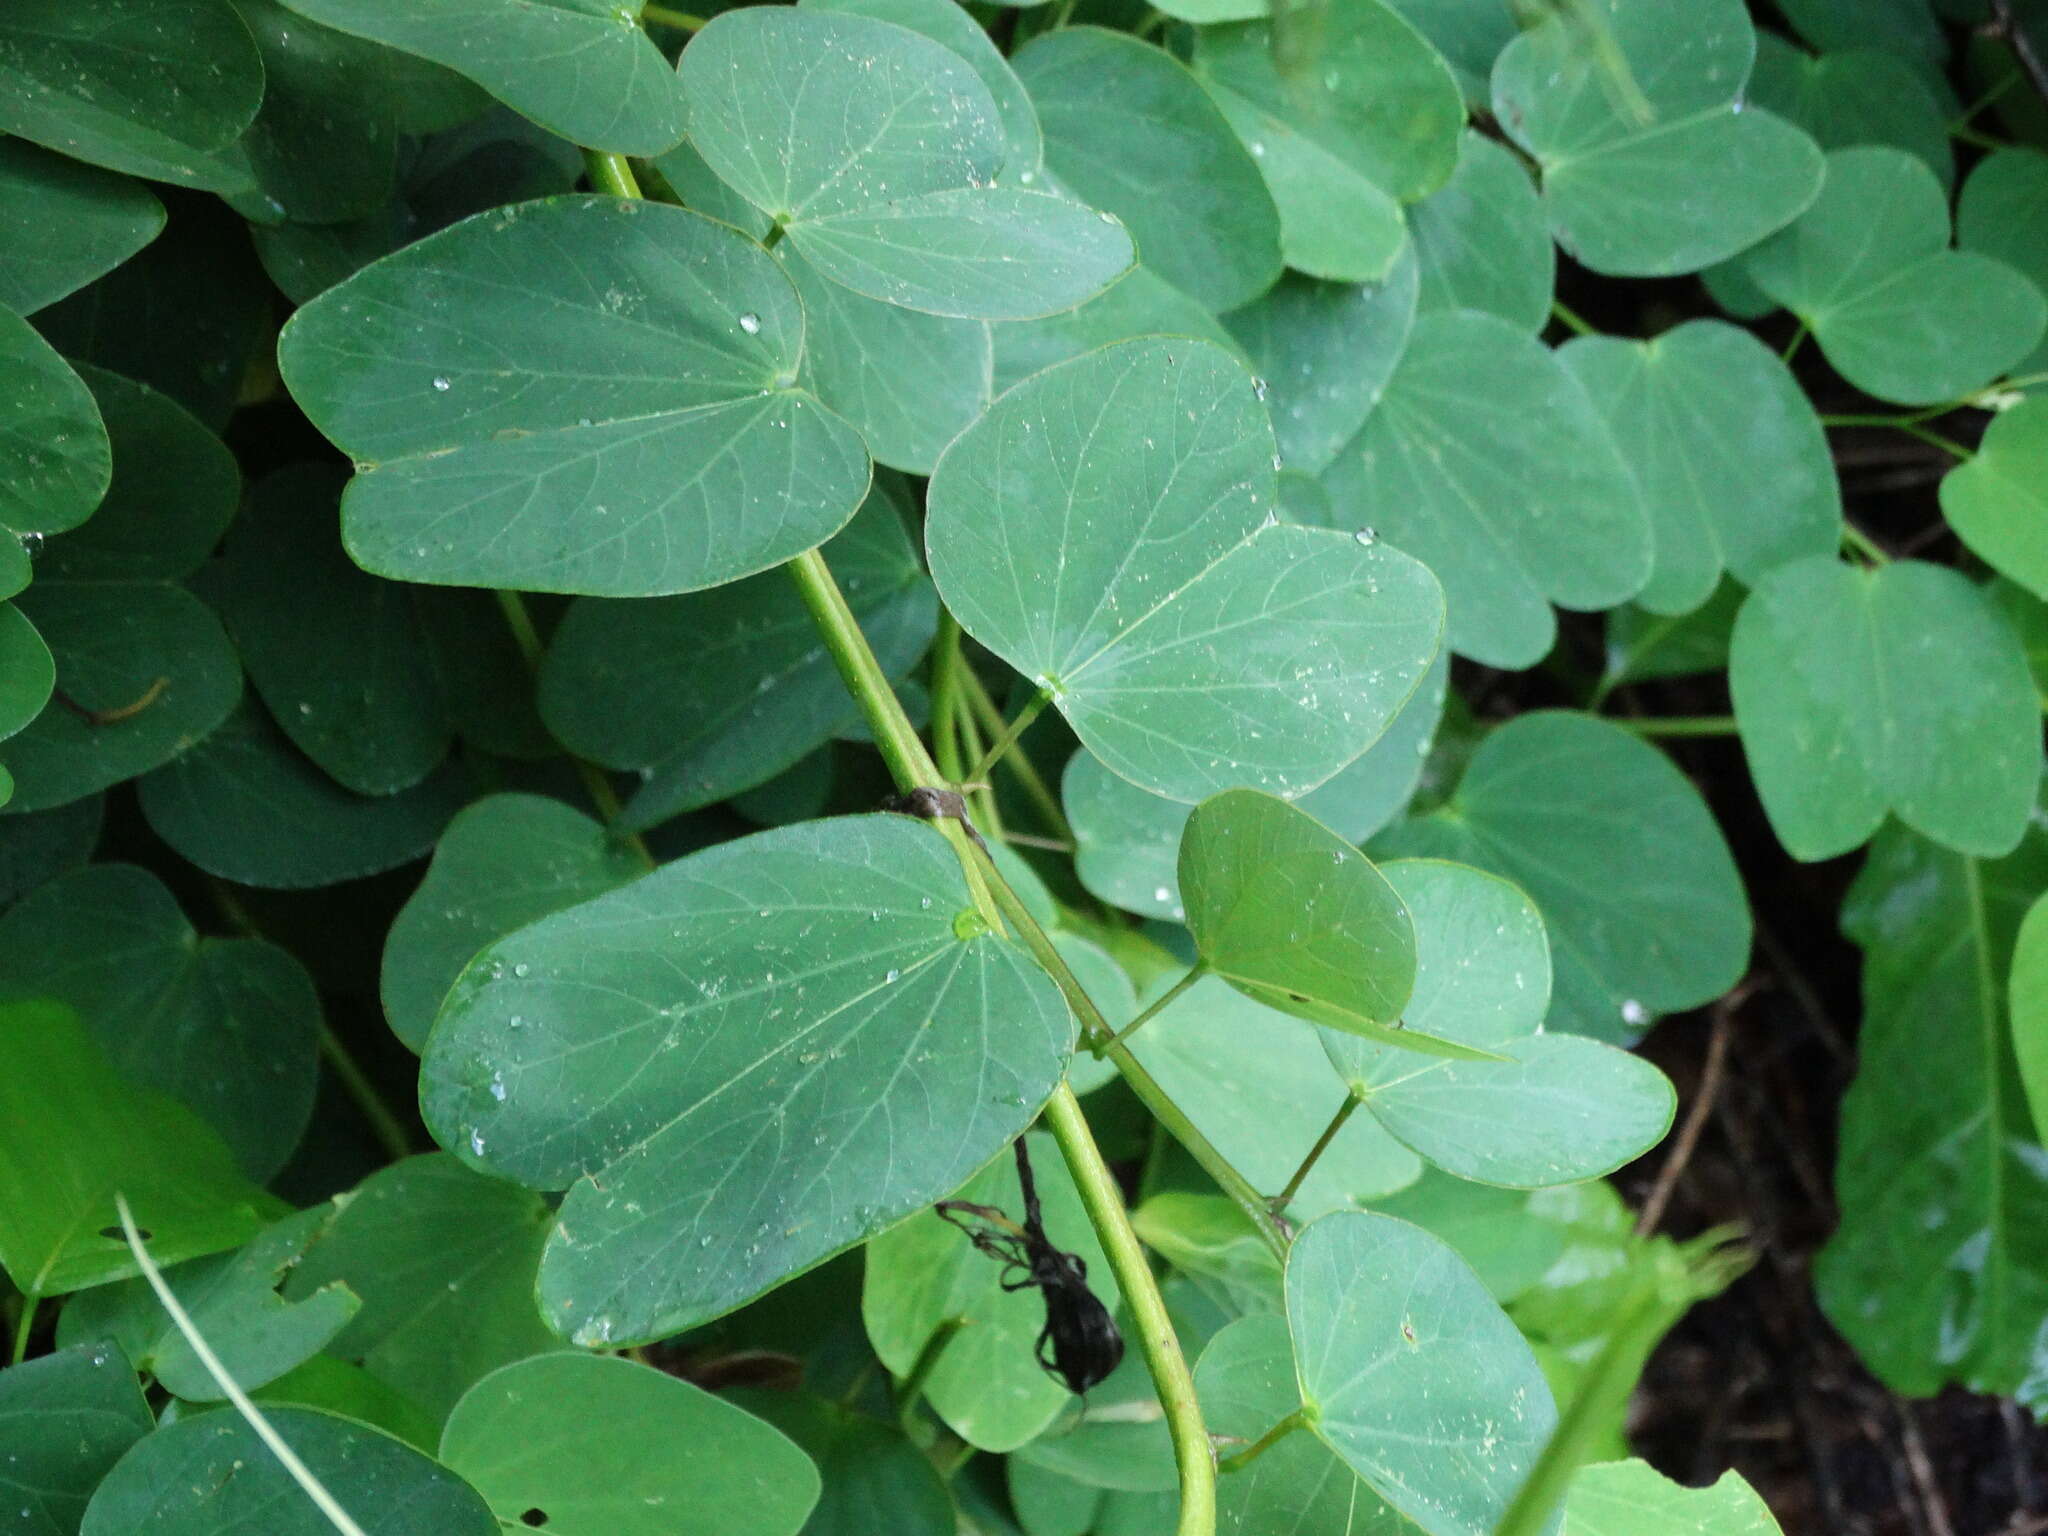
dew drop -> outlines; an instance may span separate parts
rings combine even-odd
[[[1354,535],[1354,539],[1359,545],[1369,547],[1376,544],[1378,535],[1375,528],[1369,525],[1359,528]]]
[[[749,335],[758,335],[763,324],[758,314],[751,312],[746,312],[739,316],[739,325],[744,332]]]
[[[432,381],[432,387],[438,392],[447,392],[451,387],[451,380],[445,376],[435,376]]]

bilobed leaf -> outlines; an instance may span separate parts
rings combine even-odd
[[[152,240],[163,227],[166,214],[158,201],[143,185],[14,138],[0,140],[0,238],[10,254],[0,277],[0,305],[24,316],[73,292],[114,267]]]
[[[1461,308],[1490,312],[1534,334],[1548,323],[1557,257],[1539,195],[1522,165],[1506,147],[1471,130],[1462,137],[1457,163],[1446,183],[1407,210],[1407,222],[1419,266],[1419,306],[1425,312]]]
[[[434,61],[475,82],[511,108],[571,142],[625,154],[655,155],[675,144],[683,132],[682,102],[666,60],[640,27],[635,9],[599,0],[287,0],[291,9],[318,23]]]
[[[0,19],[0,129],[90,163],[157,180],[224,191],[231,183],[211,157],[240,136],[257,111],[264,84],[262,63],[254,43],[227,0],[118,0],[112,5],[82,8],[64,0],[14,0]]]
[[[1116,279],[1134,260],[1130,237],[1114,222],[1054,193],[995,181],[1009,151],[1004,115],[973,65],[949,47],[889,21],[823,9],[778,7],[735,11],[713,19],[686,47],[679,67],[692,141],[712,170],[784,229],[788,240],[824,277],[886,303],[961,318],[1022,319],[1073,307]]]
[[[10,1130],[0,1149],[0,1267],[28,1297],[59,1294],[133,1275],[138,1269],[118,1224],[114,1195],[124,1193],[155,1257],[166,1264],[235,1246],[257,1231],[274,1202],[239,1172],[227,1147],[209,1126],[168,1096],[132,1083],[120,1074],[69,1008],[38,1000],[0,1006],[0,1056],[9,1067],[0,1077],[0,1119]]]
[[[1981,159],[1965,181],[1956,212],[1956,243],[1963,250],[1995,258],[2022,274],[2040,291],[2048,294],[2048,155],[2030,146],[2000,148]],[[2048,338],[2014,366],[2015,371],[2030,374],[2048,371]]]
[[[1563,1507],[1570,1536],[1781,1536],[1781,1529],[1763,1501],[1737,1471],[1727,1471],[1709,1488],[1688,1488],[1672,1481],[1641,1460],[1585,1465],[1574,1475]]]
[[[898,1378],[908,1377],[939,1326],[958,1321],[961,1328],[945,1345],[925,1383],[925,1399],[939,1418],[966,1441],[987,1451],[1008,1452],[1034,1439],[1071,1405],[1072,1395],[1039,1364],[1035,1347],[1046,1320],[1045,1303],[1035,1287],[1003,1291],[1004,1267],[974,1249],[963,1232],[934,1213],[921,1213],[873,1240],[867,1247],[861,1310],[868,1337],[885,1366]],[[1056,1247],[1082,1257],[1091,1289],[1113,1313],[1121,1294],[1053,1138],[1039,1133],[1027,1141],[1049,1238]],[[999,1210],[1019,1221],[1023,1212],[1015,1162],[1003,1155],[951,1196]]]
[[[1055,367],[1012,389],[946,450],[929,487],[926,536],[935,582],[965,629],[1050,693],[1085,745],[1112,770],[1153,791],[1189,801],[1238,783],[1296,796],[1325,781],[1379,737],[1433,660],[1440,632],[1440,592],[1428,571],[1405,555],[1332,531],[1279,524],[1273,436],[1248,374],[1222,351],[1202,342],[1152,339],[1120,344]]]
[[[1606,425],[1573,375],[1532,335],[1493,315],[1462,311],[1424,315],[1416,321],[1400,363],[1361,433],[1323,475],[1335,505],[1360,509],[1383,538],[1425,562],[1444,584],[1449,610],[1447,643],[1459,653],[1497,667],[1527,667],[1547,653],[1556,635],[1551,603],[1574,610],[1607,608],[1636,594],[1651,570],[1651,536],[1640,495]]]
[[[162,1426],[128,1453],[100,1486],[85,1513],[80,1536],[124,1536],[144,1528],[160,1536],[209,1536],[240,1527],[261,1528],[272,1536],[327,1536],[334,1528],[240,1414],[221,1410]],[[274,1428],[327,1490],[370,1536],[498,1536],[499,1526],[481,1496],[452,1472],[391,1436],[349,1419],[308,1408],[278,1404],[265,1411]]]
[[[140,803],[151,828],[180,854],[209,873],[245,885],[282,889],[312,888],[379,873],[423,855],[466,797],[466,774],[454,763],[402,793],[371,798],[346,791],[299,753],[256,705],[246,700],[205,742],[147,777],[140,786]]]
[[[451,1414],[441,1440],[439,1458],[482,1493],[506,1528],[542,1526],[559,1536],[670,1536],[679,1530],[732,1533],[736,1536],[796,1536],[818,1495],[818,1474],[808,1458],[781,1433],[741,1409],[685,1381],[625,1358],[559,1353],[508,1364],[473,1386]]]
[[[76,373],[27,322],[9,310],[0,309],[0,528],[16,533],[51,533],[75,527],[89,517],[107,491],[111,476],[111,452],[106,428],[90,391]]]
[[[1736,621],[1729,662],[1730,689],[1752,775],[1778,838],[1798,859],[1831,857],[1861,845],[1891,812],[1917,831],[1962,852],[1993,858],[2013,850],[2029,821],[2041,768],[2039,705],[2018,639],[1974,584],[1951,570],[1912,560],[1863,571],[1823,556],[1780,567],[1756,586]]]
[[[1046,167],[1061,185],[1128,228],[1147,268],[1218,312],[1247,303],[1271,285],[1281,271],[1281,220],[1257,165],[1199,81],[1178,60],[1137,38],[1092,27],[1066,27],[1039,37],[1016,54],[1013,64],[1038,110],[1044,134]]]
[[[1940,499],[1945,519],[1968,548],[1996,570],[2040,597],[2048,600],[2048,399],[2032,396],[1991,419],[1975,456],[1951,471],[1941,482]]]
[[[1520,716],[1486,735],[1448,804],[1428,816],[1398,824],[1373,843],[1375,857],[1425,856],[1474,865],[1512,880],[1533,899],[1549,933],[1555,978],[1550,1027],[1619,1042],[1634,1039],[1658,1013],[1699,1006],[1733,986],[1747,966],[1752,926],[1741,882],[1718,828],[1696,790],[1660,751],[1615,725],[1589,716],[1545,710]]]
[[[361,1298],[362,1307],[327,1348],[416,1402],[439,1423],[473,1383],[498,1367],[560,1346],[535,1312],[534,1277],[551,1214],[542,1200],[517,1186],[479,1176],[443,1154],[411,1157],[380,1170],[355,1189],[285,1282],[284,1295],[296,1303],[340,1282]]]
[[[1947,41],[1927,0],[1782,0],[1781,9],[1799,32],[1814,48],[1825,50],[1876,47],[1904,58],[1936,64],[1947,55]]]
[[[15,1364],[0,1379],[0,1439],[10,1450],[0,1469],[0,1499],[20,1514],[7,1522],[12,1536],[74,1536],[91,1492],[127,1449],[154,1428],[154,1420],[129,1363],[112,1344],[95,1343]]]
[[[1416,263],[1404,254],[1381,283],[1366,285],[1327,283],[1289,273],[1257,302],[1230,313],[1224,320],[1262,381],[1284,468],[1319,475],[1354,436],[1380,398],[1406,344],[1416,311]]]
[[[1406,241],[1399,204],[1418,200],[1444,183],[1455,164],[1465,114],[1462,95],[1446,61],[1396,10],[1378,0],[1335,0],[1316,13],[1314,56],[1291,66],[1271,22],[1263,19],[1202,28],[1196,38],[1195,66],[1257,161],[1280,211],[1283,252],[1289,265],[1318,277],[1350,281],[1380,280]]]
[[[1560,244],[1597,272],[1620,276],[1665,276],[1693,272],[1738,253],[1797,217],[1820,190],[1824,165],[1817,145],[1793,125],[1742,102],[1755,51],[1755,31],[1741,0],[1618,0],[1595,11],[1555,7],[1503,49],[1492,74],[1493,111],[1511,137],[1539,162],[1552,227]]]
[[[2028,278],[1991,256],[1949,249],[1948,205],[1940,184],[1924,162],[1899,149],[1874,146],[1841,150],[1827,157],[1826,185],[1817,201],[1790,226],[1746,256],[1745,268],[1761,289],[1807,323],[1830,363],[1852,384],[1880,398],[1906,404],[1927,404],[1957,398],[1987,384],[2033,351],[2048,320],[2048,304]]]
[[[948,1193],[1016,1136],[1060,1079],[1072,1046],[1073,1021],[1048,977],[974,913],[957,859],[931,827],[905,817],[870,816],[800,824],[740,839],[669,864],[644,880],[533,924],[486,950],[456,984],[427,1043],[421,1106],[438,1139],[481,1166],[539,1189],[569,1188],[541,1268],[541,1309],[558,1331],[589,1341],[658,1337],[721,1314]]]
[[[1755,67],[1746,90],[1749,101],[1776,114],[1812,136],[1824,151],[1869,144],[1888,144],[1919,156],[1947,187],[1955,180],[1954,156],[1948,132],[1949,111],[1938,100],[1925,72],[1898,55],[1862,44],[1812,57],[1773,33],[1758,32]]]
[[[267,1179],[281,1167],[298,1144],[311,1115],[318,1074],[319,1002],[310,978],[290,953],[260,938],[204,938],[195,932],[169,890],[145,870],[126,864],[98,864],[54,878],[0,917],[0,998],[49,998],[73,1007],[116,1068],[132,1081],[167,1092],[206,1120],[221,1135],[251,1178]]]
[[[1314,1432],[1386,1501],[1432,1536],[1489,1536],[1557,1423],[1554,1401],[1528,1345],[1466,1264],[1439,1240],[1405,1222],[1375,1214],[1342,1211],[1303,1229],[1289,1250],[1286,1275],[1287,1313],[1303,1398],[1312,1407]]]
[[[202,1257],[171,1267],[163,1277],[233,1382],[253,1392],[316,1354],[352,1318],[360,1301],[341,1284],[327,1286],[298,1301],[287,1302],[275,1292],[279,1282],[333,1215],[326,1205],[295,1213],[270,1227],[233,1252]],[[59,1343],[85,1345],[102,1338],[114,1340],[136,1367],[154,1376],[163,1389],[186,1401],[220,1401],[226,1393],[143,1278],[87,1290],[67,1304],[59,1325]]]
[[[803,321],[798,295],[770,256],[735,230],[679,208],[580,195],[482,213],[381,260],[299,309],[280,336],[279,365],[300,406],[361,466],[343,501],[344,542],[364,569],[405,580],[643,597],[716,585],[778,563],[826,539],[850,517],[867,487],[867,457],[852,429],[791,384],[803,355]]]
[[[647,871],[640,857],[593,819],[557,800],[527,794],[498,794],[467,805],[445,828],[421,885],[392,922],[383,955],[381,996],[392,1031],[413,1050],[420,1051],[443,999],[469,960],[488,944],[541,917],[606,893]]]
[[[2022,916],[2048,882],[2048,841],[2035,831],[2007,858],[1987,863],[1943,849],[1897,826],[1880,832],[1844,907],[1843,930],[1864,949],[1859,1070],[1843,1102],[1836,1186],[1842,1221],[1815,1264],[1819,1304],[1878,1377],[1895,1391],[1930,1396],[1952,1381],[1975,1391],[2018,1394],[2030,1408],[2041,1404],[2039,1342],[2048,1314],[2048,1162],[2028,1119],[2002,993]]]
[[[1828,443],[1813,407],[1785,364],[1751,333],[1718,320],[1690,321],[1643,343],[1589,336],[1569,342],[1559,353],[1606,419],[1636,478],[1652,528],[1653,570],[1634,602],[1657,614],[1689,613],[1708,599],[1725,568],[1748,585],[1790,559],[1832,553],[1840,542],[1841,498]]]
[[[1235,353],[1239,347],[1234,337],[1203,304],[1143,266],[1137,266],[1099,295],[1077,308],[1037,320],[992,326],[994,361],[993,389],[999,394],[1034,373],[1115,343],[1149,335],[1189,336],[1209,341]]]

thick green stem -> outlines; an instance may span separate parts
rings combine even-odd
[[[1308,1420],[1305,1410],[1298,1409],[1278,1422],[1257,1440],[1245,1449],[1220,1460],[1218,1464],[1219,1473],[1226,1475],[1239,1471],[1248,1466],[1266,1451],[1292,1433],[1307,1426]]]
[[[1206,967],[1198,963],[1162,994],[1140,1012],[1108,1041],[1098,1043],[1094,1048],[1098,1055],[1103,1054],[1110,1045],[1122,1043],[1179,997],[1187,989],[1206,974]]]
[[[643,22],[650,22],[665,27],[694,34],[707,24],[707,18],[693,14],[674,10],[666,6],[650,3],[643,5],[640,15]]]
[[[640,199],[642,193],[627,158],[621,155],[585,149],[584,156],[587,171],[593,188],[619,198]]]
[[[1712,737],[1734,735],[1739,731],[1734,717],[1719,717],[1610,717],[1615,724],[1644,737]]]
[[[1276,1214],[1284,1213],[1308,1175],[1362,1102],[1355,1093],[1349,1095],[1290,1178],[1281,1192],[1273,1198],[1272,1207]]]
[[[25,1293],[21,1299],[21,1310],[17,1319],[13,1338],[9,1365],[19,1365],[25,1359],[29,1342],[39,1309],[40,1296]]]
[[[955,784],[964,780],[959,731],[965,703],[965,689],[961,675],[964,668],[959,625],[949,612],[941,611],[933,645],[931,669],[931,734],[937,767]]]

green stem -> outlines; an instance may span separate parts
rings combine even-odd
[[[1002,761],[1032,723],[1050,702],[1050,693],[1041,688],[993,741],[987,750],[969,773],[965,782],[982,782],[998,762]]]
[[[706,18],[689,13],[674,10],[662,5],[649,3],[642,6],[640,17],[643,22],[650,22],[665,27],[694,34],[707,24]]]
[[[1591,336],[1599,334],[1595,327],[1581,317],[1561,301],[1552,300],[1552,316],[1580,336]]]
[[[1978,115],[1993,104],[2023,78],[2022,72],[2016,69],[2010,71],[1973,101],[1948,125],[1948,131],[1952,134],[1965,127]]]
[[[906,1436],[915,1439],[913,1432],[916,1421],[915,1410],[946,1348],[968,1322],[967,1318],[958,1315],[944,1318],[932,1332],[896,1395],[898,1422]]]
[[[1845,520],[1842,530],[1842,543],[1863,556],[1875,566],[1890,564],[1891,556],[1868,535],[1853,524]]]
[[[954,784],[964,780],[958,727],[963,710],[965,689],[960,675],[964,668],[959,625],[950,613],[942,608],[933,645],[931,669],[931,734],[937,767]]]
[[[1205,965],[1198,963],[1107,1041],[1097,1043],[1093,1048],[1098,1056],[1104,1054],[1110,1046],[1122,1043],[1179,997],[1186,990],[1207,973]]]
[[[594,189],[620,198],[640,199],[643,195],[626,156],[585,149],[584,158],[589,178]]]
[[[1246,1468],[1274,1445],[1294,1432],[1307,1426],[1308,1418],[1304,1410],[1298,1408],[1273,1426],[1247,1448],[1218,1461],[1219,1474],[1227,1475]]]
[[[40,1296],[25,1293],[22,1298],[22,1307],[14,1332],[9,1365],[19,1365],[25,1359],[30,1338],[39,1308]]]
[[[1002,765],[1017,778],[1020,787],[1055,835],[1071,845],[1075,842],[1073,830],[1061,806],[1028,754],[1019,751],[1005,758]],[[974,714],[989,731],[1000,731],[1002,724],[1001,714],[988,690],[971,668],[963,668],[963,683],[967,699]]]
[[[395,1161],[409,1157],[415,1149],[403,1124],[385,1102],[372,1082],[323,1018],[319,1025],[319,1048],[330,1069],[357,1106],[380,1144]]]
[[[1613,723],[1644,737],[1714,737],[1738,734],[1738,725],[1732,716],[1714,717],[1613,717]]]
[[[1972,451],[1923,426],[1923,422],[1961,407],[1953,405],[1944,405],[1927,411],[1906,415],[1825,415],[1820,418],[1824,427],[1863,427],[1896,430],[1938,448],[1962,461],[1967,461],[1975,457]]]
[[[1809,333],[1809,329],[1803,318],[1797,324],[1793,334],[1781,353],[1781,361],[1788,365],[1797,354]]]
[[[1298,1192],[1303,1182],[1362,1102],[1357,1093],[1350,1093],[1292,1175],[1283,1189],[1272,1201],[1272,1209],[1277,1214],[1283,1214]]]

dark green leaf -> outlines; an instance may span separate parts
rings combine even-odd
[[[0,603],[0,740],[13,735],[35,719],[51,699],[56,670],[49,650],[30,620],[13,603]]]
[[[111,475],[111,452],[100,412],[83,381],[25,320],[0,308],[0,528],[17,533],[50,533],[72,528],[89,517],[107,491]]]
[[[871,1536],[884,1530],[892,1536],[954,1536],[959,1524],[953,1501],[933,1462],[899,1430],[811,1394],[753,1392],[742,1394],[739,1401],[795,1441],[815,1464],[821,1486],[818,1501],[803,1529],[804,1536]]]
[[[155,1424],[129,1364],[117,1348],[102,1344],[67,1350],[13,1366],[0,1376],[0,1441],[10,1448],[0,1472],[0,1497],[11,1512],[6,1522],[10,1536],[75,1536],[91,1492],[127,1449],[151,1431]]]
[[[263,58],[265,89],[261,109],[238,148],[247,158],[258,189],[250,212],[268,222],[281,218],[312,224],[332,224],[381,211],[393,192],[397,165],[398,130],[389,73],[394,53],[306,20],[273,0],[232,0]]]
[[[48,811],[14,815],[0,820],[0,906],[9,903],[51,879],[86,862],[98,842],[104,810],[103,797],[91,796]]]
[[[142,185],[15,139],[0,140],[0,237],[9,252],[6,269],[0,273],[0,305],[26,315],[72,292],[112,269],[151,241],[161,231],[166,217],[162,205]]]

